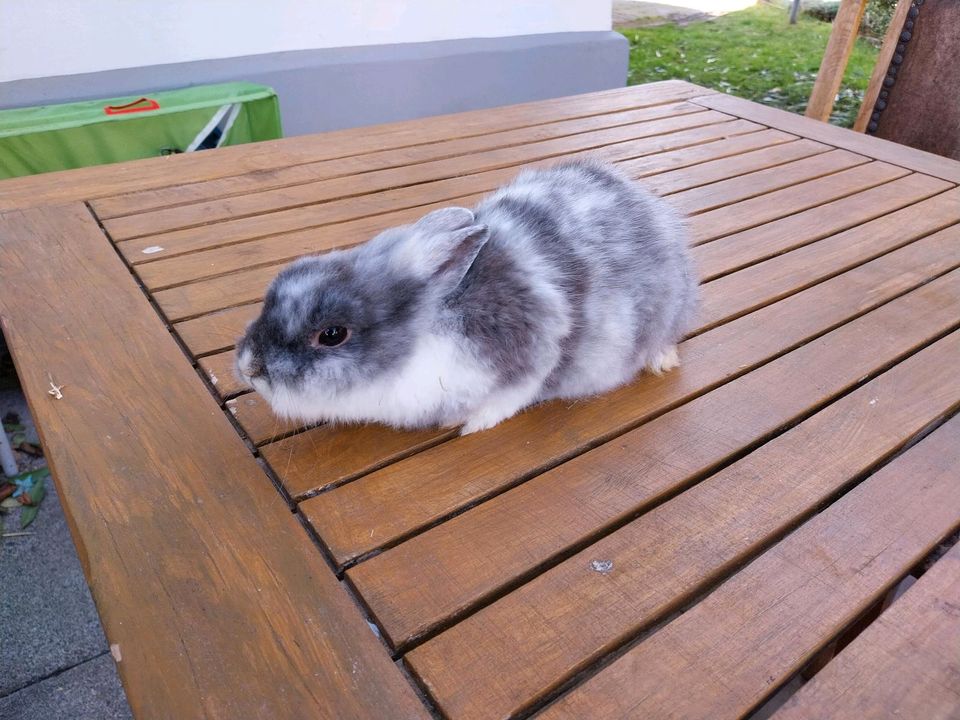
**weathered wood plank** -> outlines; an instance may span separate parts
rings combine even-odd
[[[438,444],[454,436],[457,431],[448,429],[429,429],[421,431],[398,432],[381,425],[365,425],[337,427],[326,425],[262,446],[261,453],[279,477],[284,478],[284,486],[293,497],[302,498],[344,483]]]
[[[803,140],[789,142],[782,142],[736,154],[730,153],[720,158],[700,163],[694,168],[680,168],[661,173],[644,181],[643,185],[660,196],[705,185],[759,170],[780,165],[829,150],[829,146]],[[764,131],[744,136],[742,139],[755,142],[770,133],[779,131]],[[630,174],[635,161],[629,160],[621,163],[621,169]],[[778,137],[790,137],[785,134]],[[728,147],[729,143],[721,143]]]
[[[875,186],[904,175],[907,171],[881,163],[870,163],[801,184],[695,216],[691,221],[691,230],[694,242],[698,244],[717,237],[761,224],[857,191]],[[154,297],[168,319],[175,322],[223,309],[259,301],[266,287],[279,270],[276,264],[244,270],[198,282],[155,291]],[[384,215],[363,221],[370,230],[362,236],[365,240],[379,221],[381,229],[394,223],[384,222]],[[343,226],[335,226],[324,232],[328,239],[335,233],[344,232]],[[796,188],[801,189],[796,193],[791,192]]]
[[[191,183],[94,201],[93,207],[98,216],[107,219],[159,209],[241,195],[402,166],[563,137],[596,130],[704,111],[701,106],[679,102],[571,119],[462,138],[456,137],[407,147],[393,148],[346,157],[278,168],[268,173],[260,171],[197,183]]]
[[[150,289],[159,289],[255,267],[289,261],[302,254],[352,246],[363,241],[386,227],[408,223],[433,210],[453,204],[472,206],[497,187],[514,179],[520,168],[511,167],[446,180],[442,180],[320,205],[312,208],[315,221],[325,220],[323,227],[272,236],[240,244],[230,244],[154,260],[141,260],[137,268],[138,275]],[[725,194],[732,200],[748,184],[753,195],[799,179],[808,179],[866,162],[862,157],[836,150],[816,164],[795,165],[790,159],[807,157],[825,151],[826,145],[798,141],[772,149],[781,150],[777,155],[754,155],[735,166],[727,166],[725,170],[734,174],[785,162],[781,170],[774,177],[756,177],[735,187],[719,187],[708,191],[713,200]],[[672,171],[670,185],[678,190],[710,183],[710,176],[701,172],[701,165]],[[143,259],[177,251],[168,241],[179,232],[149,237],[155,244],[140,250]],[[651,163],[644,171],[645,175],[657,179]],[[525,167],[548,166],[556,161],[532,163]],[[683,198],[687,205],[696,205],[698,198]],[[122,252],[129,258],[129,243],[122,243]]]
[[[133,710],[139,718],[204,717],[429,717],[352,601],[230,425],[85,207],[76,204],[0,214],[0,316],[65,506],[78,551],[110,643],[118,647],[118,667]],[[61,401],[46,394],[51,380],[64,387]]]
[[[716,238],[751,228],[876,186],[908,174],[907,170],[886,163],[870,162],[835,174],[805,182],[786,188],[702,213],[692,218],[690,222],[693,244],[700,244]]]
[[[805,113],[807,117],[825,122],[829,121],[835,100],[841,85],[849,58],[857,39],[860,26],[867,4],[867,0],[841,0],[836,16],[833,21],[829,38]]]
[[[563,465],[354,567],[347,572],[395,644],[403,645],[460,615],[510,586],[620,519],[636,511],[646,495],[645,489],[610,491],[606,481],[586,469],[591,463],[572,461],[569,469]],[[746,342],[751,324],[761,332],[775,319],[785,329],[776,342],[786,346],[870,309],[925,281],[927,269],[935,274],[945,261],[960,265],[960,252],[952,247],[960,238],[959,233],[891,254],[727,326],[688,341],[684,350],[694,363],[701,357],[726,365],[726,360],[709,349]],[[682,481],[684,476],[679,468],[662,468],[659,475]],[[575,476],[578,468],[587,479]]]
[[[810,139],[815,140],[953,182],[960,182],[960,161],[950,159],[818,121],[771,107],[721,93],[713,93],[700,98],[692,98],[692,102]]]
[[[248,324],[257,317],[262,306],[260,303],[244,305],[208,314],[198,318],[178,323],[174,328],[194,356],[200,356],[220,351],[231,349]]]
[[[955,189],[882,217],[720,278],[710,283],[710,293],[703,296],[699,311],[700,324],[707,329],[785,295],[904,245],[919,237],[938,231],[960,221],[960,189]]]
[[[883,216],[944,191],[953,186],[945,181],[915,173],[879,186],[809,209],[763,225],[698,246],[694,251],[702,279],[707,281],[775,256]]]
[[[960,420],[953,420],[885,467],[734,576],[702,602],[654,634],[543,714],[545,718],[579,718],[586,709],[591,717],[645,716],[719,720],[742,717],[761,702],[830,640],[876,600],[956,526],[960,511],[960,494],[956,490],[956,468],[960,458]],[[618,587],[618,579],[611,576],[592,583]],[[473,676],[472,688],[484,687],[477,676]]]
[[[520,169],[515,167],[475,174],[464,178],[434,181],[408,188],[404,188],[245,218],[123,241],[118,246],[126,259],[133,265],[159,263],[178,265],[170,259],[188,253],[223,248],[247,241],[284,236],[292,242],[299,237],[312,237],[324,243],[325,226],[416,207],[418,212],[428,212],[434,202],[468,204],[474,203],[483,194],[512,179]],[[638,163],[635,178],[651,175],[660,170],[692,165],[707,159],[735,155],[740,148],[780,143],[791,137],[785,133],[770,136],[753,123],[734,121],[635,142],[621,143],[594,150],[531,163],[525,167],[549,166],[562,159],[590,156],[618,163],[625,156]],[[689,145],[678,150],[658,152],[664,146]],[[255,253],[252,248],[238,248],[240,253]],[[358,241],[355,234],[345,242],[350,245]],[[412,213],[398,213],[397,218],[408,218]],[[301,235],[300,230],[312,230]]]
[[[433,180],[496,169],[630,140],[669,134],[677,131],[732,120],[731,116],[713,111],[706,111],[610,128],[517,146],[365,173],[359,175],[320,181],[221,199],[178,206],[104,220],[103,224],[114,240],[119,240],[164,232],[234,218],[254,215],[426,182]]]
[[[364,204],[372,201],[362,195],[342,201],[313,205],[243,218],[118,242],[118,247],[131,264],[150,262],[194,251],[230,245],[249,240],[320,226],[387,210],[375,198],[365,211]],[[795,137],[779,131],[764,131],[760,125],[746,121],[734,120],[647,139],[617,143],[599,148],[558,157],[600,156],[612,162],[633,159],[637,163],[642,163],[645,171],[679,167],[730,154],[736,154],[746,148],[778,143]],[[492,171],[486,178],[513,177],[508,171]],[[486,192],[496,185],[480,186],[469,192]],[[385,201],[391,197],[390,190],[377,195]],[[424,205],[424,199],[415,195],[413,205]],[[556,159],[531,164],[552,164]],[[756,141],[749,140],[753,135],[760,135]]]
[[[785,188],[789,188],[803,182],[821,178],[869,162],[868,158],[841,150],[833,150],[802,159],[682,191],[668,196],[668,201],[684,212],[690,214],[700,213]],[[784,153],[798,142],[779,150]]]
[[[401,147],[543,123],[679,101],[712,91],[681,81],[671,80],[657,83],[489,109],[466,112],[218,149],[215,153],[205,152],[161,157],[125,163],[6,180],[0,183],[0,210],[74,200],[87,200],[134,191],[179,185],[186,181],[197,182],[260,170],[267,171],[301,163],[349,156],[390,148]]]
[[[686,368],[661,378],[641,377],[635,383],[596,399],[568,407],[556,402],[529,410],[488,431],[456,439],[302,503],[300,507],[339,563],[344,564],[373,550],[396,542],[454,513],[507,488],[636,425],[684,400],[687,404],[630,432],[643,439],[686,423],[678,436],[696,439],[693,448],[681,448],[665,460],[687,468],[695,455],[725,449],[735,453],[795,415],[841,391],[845,382],[855,382],[883,362],[875,337],[884,337],[883,352],[903,352],[956,321],[960,274],[954,272],[807,345],[707,394],[699,393],[738,371],[716,371],[711,366],[725,364],[733,356],[708,351],[701,360],[681,352]],[[622,477],[625,466],[649,461],[651,449],[632,447],[637,457],[620,457],[625,436],[605,446],[618,470],[609,472]],[[700,428],[714,412],[720,425],[701,438]],[[595,465],[607,454],[597,449],[590,454]],[[920,313],[928,313],[932,325],[920,325]],[[762,332],[777,334],[785,330],[764,328]],[[758,362],[748,355],[742,362]],[[569,460],[570,468],[583,466]]]
[[[272,411],[267,402],[258,393],[250,392],[226,401],[225,406],[253,443],[260,444],[283,437],[302,428],[303,423],[277,417]]]
[[[776,720],[814,719],[829,717],[835,720],[867,720],[897,717],[947,720],[960,714],[960,685],[957,666],[960,638],[960,546],[954,546],[899,599],[806,685],[799,690],[775,716]],[[955,445],[947,452],[955,452],[960,435],[954,433]]]

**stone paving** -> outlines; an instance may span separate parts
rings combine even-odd
[[[26,529],[31,535],[0,538],[0,714],[0,720],[121,720],[131,715],[72,541],[53,481],[47,478],[47,494],[33,523]],[[22,393],[16,389],[0,390],[0,417],[11,411],[16,412],[31,433],[32,425]],[[16,511],[4,517],[4,533],[20,532]],[[27,469],[26,459],[17,452],[21,470]]]

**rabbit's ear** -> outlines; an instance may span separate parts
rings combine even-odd
[[[412,232],[399,249],[400,259],[413,274],[432,283],[438,283],[448,290],[457,286],[466,274],[480,250],[489,238],[489,231],[486,225],[476,224],[474,214],[468,209],[455,207],[442,209],[429,214],[412,226]]]

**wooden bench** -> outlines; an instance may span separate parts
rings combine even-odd
[[[38,425],[130,703],[138,718],[198,717],[265,718],[740,717],[758,707],[874,604],[960,524],[960,420],[951,419],[960,405],[960,163],[674,81],[571,98],[0,182],[0,318]],[[401,433],[374,426],[305,428],[278,420],[231,375],[231,348],[279,267],[302,254],[349,246],[446,204],[470,204],[526,166],[579,155],[607,158],[689,214],[704,298],[697,327],[681,346],[682,368],[586,402],[541,405],[489,431],[462,438],[445,431]],[[858,640],[783,711],[792,712],[831,692]],[[887,610],[892,614],[934,582],[957,583],[953,560]],[[903,717],[925,706],[918,692],[896,698]],[[912,683],[936,682],[918,671]]]

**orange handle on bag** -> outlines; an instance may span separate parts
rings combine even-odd
[[[124,105],[112,106],[106,106],[104,109],[105,114],[112,115],[124,114],[156,110],[160,108],[159,103],[155,100],[146,97],[142,97],[132,102]],[[145,102],[147,105],[140,105]]]

